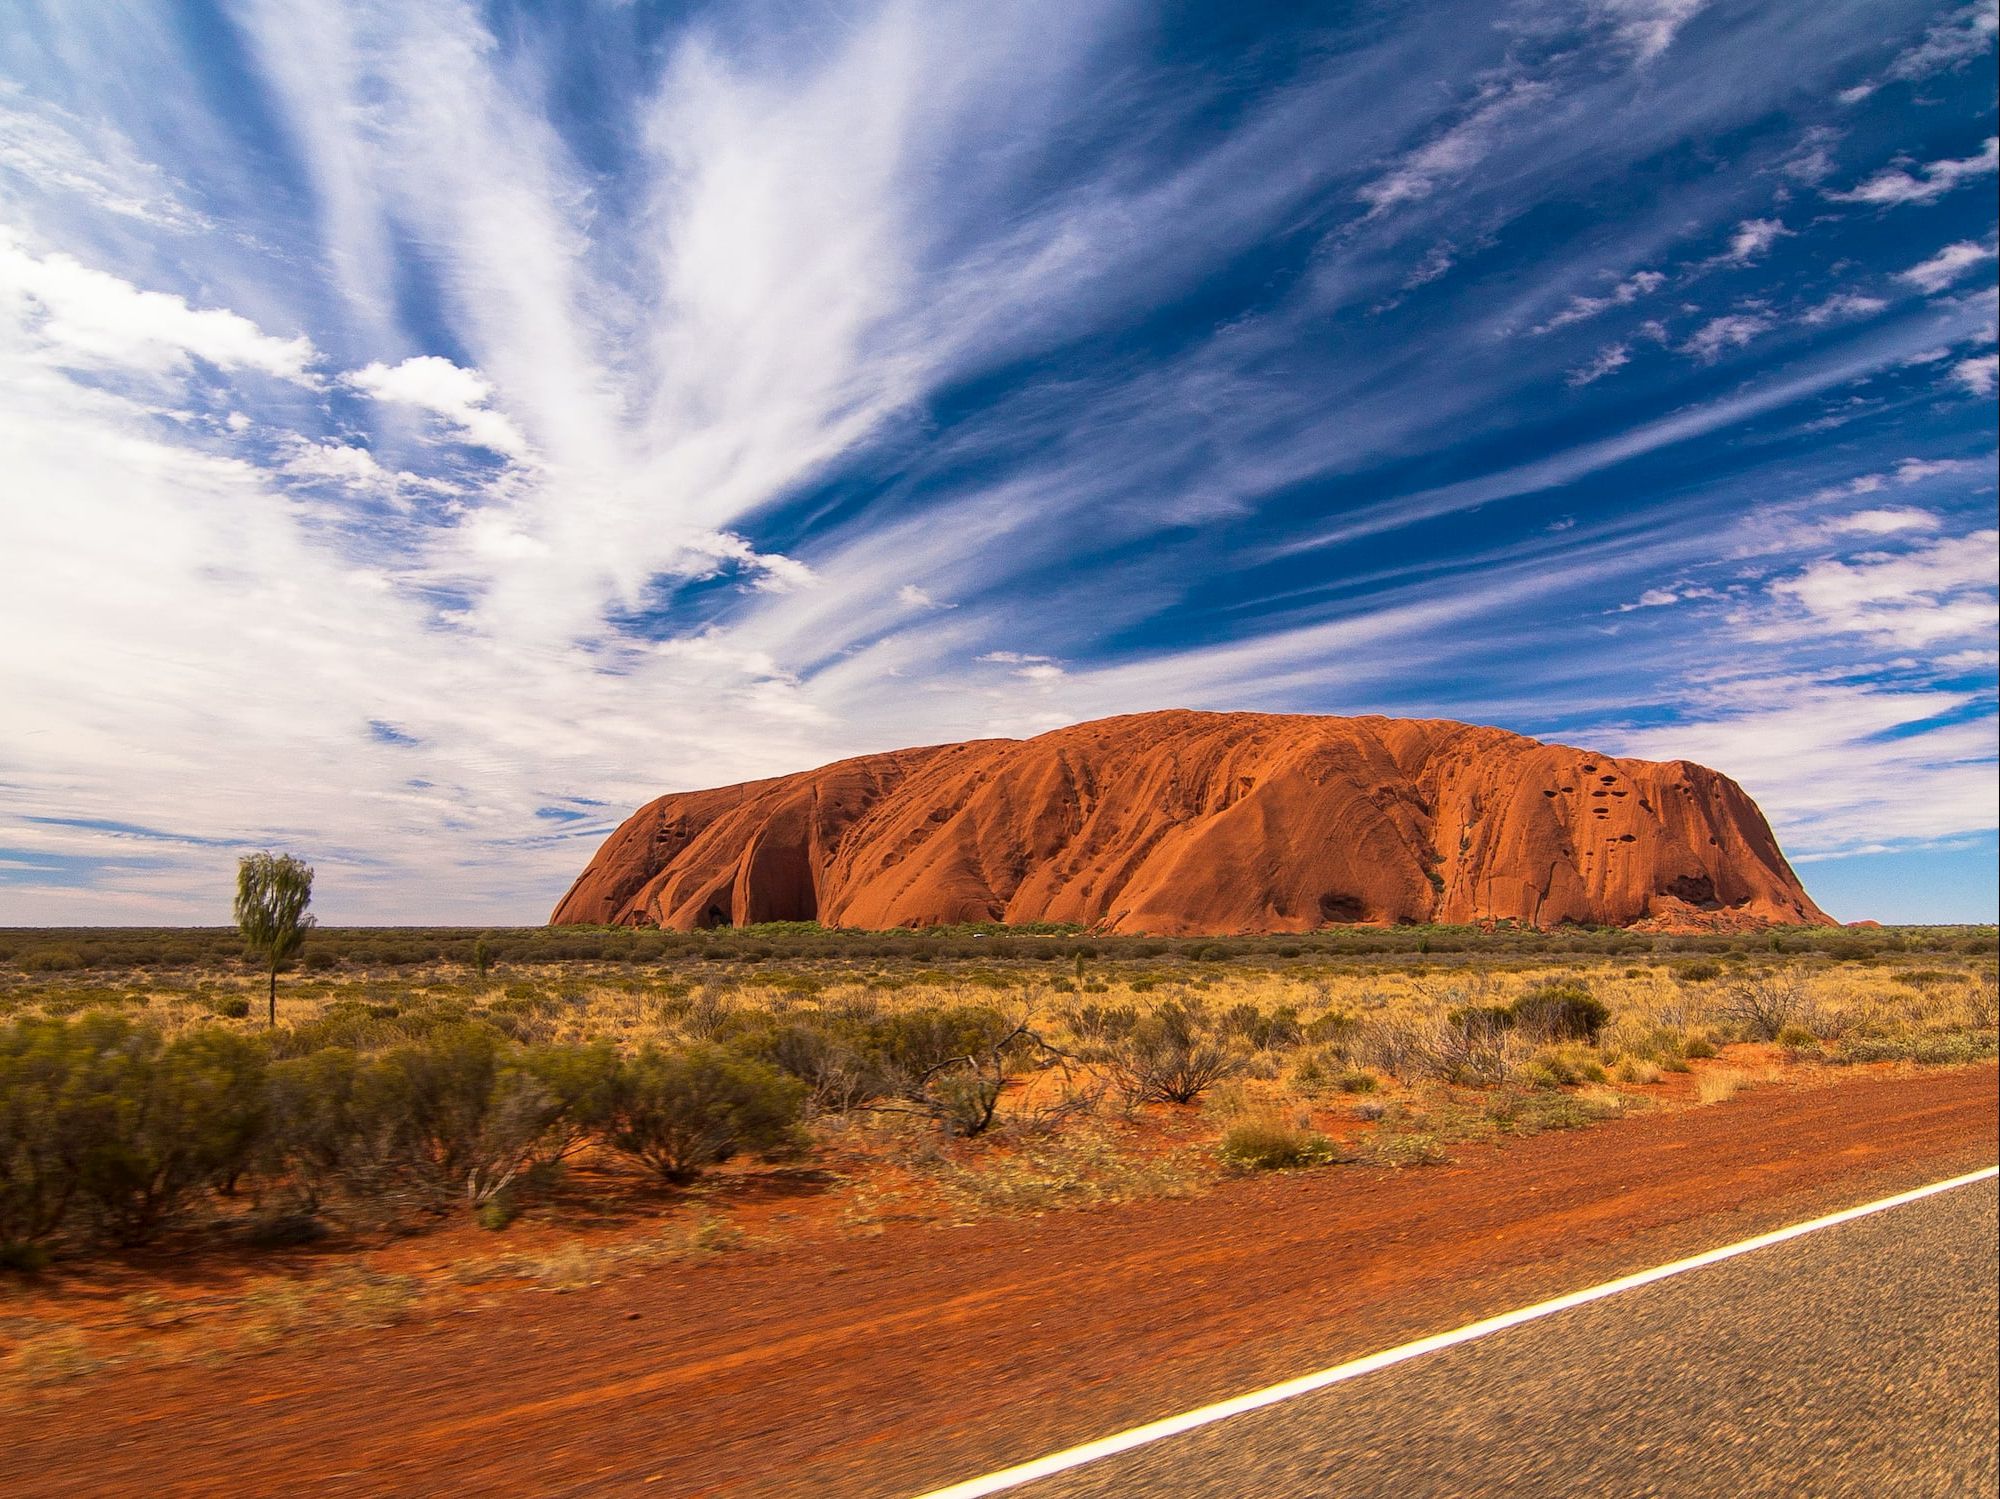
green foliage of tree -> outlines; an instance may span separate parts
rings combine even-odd
[[[249,951],[269,966],[269,1024],[276,1024],[275,1000],[277,976],[282,964],[300,951],[316,919],[309,914],[314,870],[294,857],[263,852],[240,859],[233,914]]]

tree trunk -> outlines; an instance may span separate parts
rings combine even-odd
[[[273,963],[269,976],[269,1001],[268,1024],[271,1028],[275,1028],[275,1000],[276,982],[278,970],[277,964]]]

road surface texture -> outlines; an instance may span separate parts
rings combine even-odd
[[[1644,1268],[1991,1164],[2000,1109],[1992,1064],[1959,1069],[1828,1074],[1822,1086],[1757,1087],[1719,1106],[1643,1114],[1585,1130],[1462,1148],[1453,1165],[1400,1171],[1341,1167],[1240,1179],[1195,1198],[956,1226],[916,1222],[632,1271],[566,1296],[528,1285],[473,1285],[447,1314],[377,1331],[332,1334],[218,1367],[123,1368],[0,1407],[0,1492],[10,1496],[131,1494],[771,1495],[879,1499],[911,1495]],[[1615,1362],[1518,1405],[1521,1426],[1569,1423],[1619,1369],[1697,1379],[1733,1318],[1679,1319],[1671,1357],[1633,1337],[1612,1350]],[[1920,1270],[1925,1256],[1901,1256],[1827,1287],[1828,1304],[1873,1318],[1881,1287]],[[1833,1317],[1800,1290],[1797,1304],[1821,1324]],[[1381,1440],[1392,1451],[1414,1440],[1407,1423]],[[1754,1451],[1768,1434],[1746,1426],[1743,1446]]]
[[[1997,1492],[2000,1406],[1996,1406],[2000,1197],[1990,1179],[1570,1310],[1013,1490],[1024,1499],[1095,1499],[1150,1494],[1222,1499],[1245,1496],[1718,1495],[1972,1496]]]

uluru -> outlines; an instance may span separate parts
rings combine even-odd
[[[868,755],[773,779],[663,796],[639,809],[610,835],[555,909],[551,922],[697,929],[793,919],[862,930],[969,922],[1061,922],[1110,933],[1169,935],[1295,933],[1343,924],[1510,922],[1544,928],[1572,922],[1674,931],[1834,924],[1803,890],[1755,802],[1727,776],[1691,762],[1622,759],[1447,720],[1168,710],[1090,721],[1026,739],[987,739]]]

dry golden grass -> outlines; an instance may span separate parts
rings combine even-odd
[[[618,1048],[709,1039],[737,1012],[793,1018],[980,1005],[1028,1025],[1075,1061],[1012,1078],[993,1131],[975,1140],[946,1140],[932,1122],[905,1116],[824,1114],[813,1122],[816,1164],[829,1168],[825,1220],[833,1231],[868,1235],[894,1219],[1036,1214],[1198,1192],[1227,1171],[1217,1149],[1232,1128],[1267,1123],[1339,1146],[1311,1157],[1409,1168],[1440,1162],[1466,1142],[1580,1127],[1635,1109],[1719,1103],[1786,1071],[1848,1061],[1955,1062],[1993,1054],[1995,1003],[1991,955],[1941,952],[1857,962],[1753,950],[1691,957],[1664,945],[1655,954],[1191,960],[1173,955],[1070,963],[779,959],[750,964],[572,965],[499,970],[483,982],[463,967],[289,976],[281,988],[281,1023],[361,1048],[396,1044],[444,1018],[479,1018],[536,1044],[611,1040]],[[299,1276],[255,1276],[191,1320],[185,1304],[147,1291],[126,1298],[118,1338],[48,1318],[7,1324],[0,1384],[21,1387],[78,1379],[115,1364],[207,1360],[418,1315],[428,1298],[505,1280],[565,1293],[665,1260],[698,1259],[752,1246],[723,1199],[698,1196],[629,1231],[550,1243],[556,1209],[545,1208],[529,1253],[498,1237],[432,1282],[349,1263]],[[218,969],[104,976],[0,971],[0,1019],[107,1007],[150,1018],[169,1031],[220,1024],[261,1032],[255,978]],[[1101,1053],[1108,1036],[1169,1004],[1196,1010],[1229,1050],[1234,1072],[1190,1107],[1121,1104]],[[1596,1043],[1499,1033],[1490,1046],[1468,1045],[1453,1013],[1507,1005],[1538,983],[1579,980],[1610,1012]],[[1812,1036],[1814,1046],[1747,1046],[1737,990],[1775,978],[1791,997],[1787,1024]],[[1074,1094],[1083,1106],[1057,1120],[1051,1110]],[[218,1018],[235,1001],[250,1001],[248,1017]]]
[[[1747,1074],[1735,1068],[1717,1068],[1703,1072],[1697,1081],[1696,1096],[1699,1103],[1705,1105],[1724,1103],[1736,1096],[1750,1081]]]

